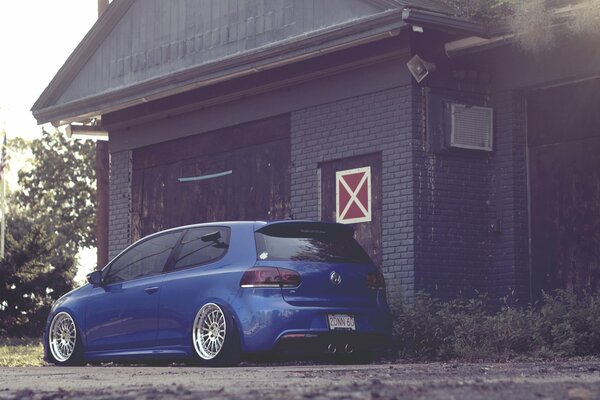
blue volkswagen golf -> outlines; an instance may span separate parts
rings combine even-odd
[[[344,361],[362,361],[390,337],[391,317],[385,297],[385,283],[382,273],[356,241],[351,227],[339,224],[303,221],[280,221],[276,222],[227,222],[184,226],[156,233],[140,240],[122,252],[103,269],[89,274],[87,284],[61,297],[53,306],[48,319],[44,340],[46,360],[57,365],[76,365],[102,361],[145,362],[155,360],[192,361],[209,366],[235,366],[242,358],[274,352],[322,352]]]

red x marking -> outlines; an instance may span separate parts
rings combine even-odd
[[[336,172],[336,218],[337,222],[346,223],[354,223],[371,221],[371,178],[370,167],[366,167],[343,171]]]

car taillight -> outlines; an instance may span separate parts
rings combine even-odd
[[[378,271],[376,272],[371,272],[367,274],[367,287],[374,289],[384,289],[385,287],[385,281],[382,273]]]
[[[295,271],[282,268],[272,267],[254,267],[245,272],[240,282],[240,287],[249,288],[261,287],[265,288],[269,287],[273,288],[284,287],[297,287],[301,282],[300,274]]]

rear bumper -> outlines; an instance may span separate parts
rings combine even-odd
[[[239,326],[243,352],[248,353],[264,352],[279,349],[297,348],[301,351],[315,350],[322,351],[331,343],[344,347],[349,343],[356,346],[380,347],[381,344],[385,345],[391,336],[391,316],[387,304],[362,307],[300,307],[291,305],[271,291],[265,295],[264,291],[270,289],[252,289],[244,292],[233,307],[236,313],[236,321]],[[331,313],[342,313],[354,315],[356,327],[356,331],[333,331],[329,329],[327,315]]]
[[[353,332],[327,332],[323,333],[301,335],[291,334],[282,336],[278,341],[274,349],[278,353],[289,355],[297,356],[332,355],[340,355],[340,356],[365,353],[376,354],[388,348],[390,343],[390,336],[382,334],[359,333]]]

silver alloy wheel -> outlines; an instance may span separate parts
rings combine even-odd
[[[225,315],[222,309],[217,305],[213,303],[207,303],[197,313],[193,326],[193,341],[196,352],[203,360],[210,360],[217,356],[223,347],[225,342],[226,330],[226,324]]]
[[[53,317],[49,332],[49,345],[51,353],[54,359],[59,362],[65,362],[71,357],[75,349],[77,337],[75,324],[71,316],[65,312],[61,312]]]

